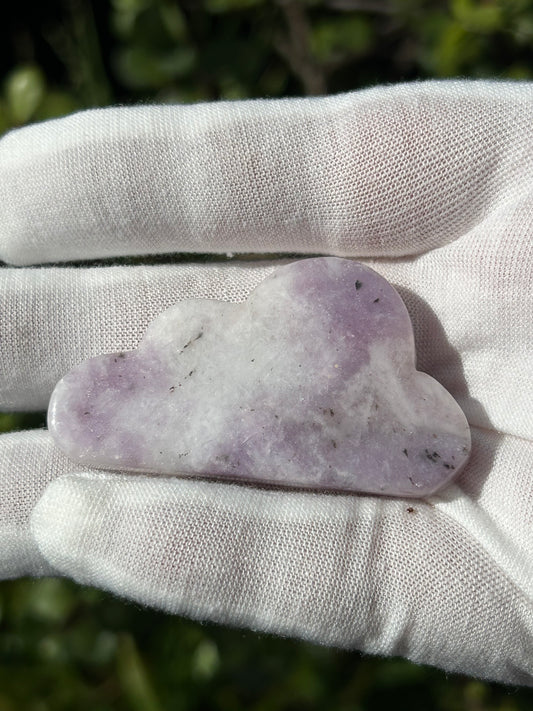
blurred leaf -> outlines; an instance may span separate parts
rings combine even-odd
[[[208,12],[218,13],[222,13],[247,9],[253,8],[265,3],[265,0],[205,0],[205,5]]]
[[[403,659],[395,658],[389,660],[388,664],[379,669],[376,675],[376,682],[382,686],[395,687],[401,686],[407,684],[414,684],[423,682],[427,675],[427,670],[422,666],[413,664]]]
[[[117,55],[115,64],[118,75],[121,81],[127,86],[133,88],[152,88],[162,86],[166,81],[167,77],[158,60],[151,52],[142,48],[133,46],[121,49]]]
[[[533,79],[533,66],[529,66],[524,64],[518,63],[514,63],[508,67],[505,73],[505,76],[511,79],[520,80],[529,80]]]
[[[81,107],[73,96],[64,91],[53,90],[47,92],[35,113],[35,120],[44,120],[63,116],[72,113]]]
[[[156,88],[161,87],[176,78],[188,73],[194,64],[196,57],[193,49],[186,46],[178,47],[167,53],[156,54],[144,48],[134,46],[121,49],[117,57],[116,66],[121,80],[127,85],[133,88]]]
[[[118,35],[126,36],[130,34],[133,28],[138,15],[144,10],[153,4],[153,0],[112,0],[111,4],[112,10],[111,23]]]
[[[19,424],[22,416],[18,413],[0,413],[0,432],[8,432],[14,430],[19,429]]]
[[[177,5],[164,3],[159,9],[159,10],[163,24],[169,36],[176,41],[183,41],[187,35],[187,29],[185,20],[182,13]]]
[[[20,613],[28,617],[56,625],[64,623],[72,612],[76,604],[76,599],[72,590],[64,585],[62,579],[50,578],[35,580],[33,585],[26,589],[26,596],[19,599],[20,607]]]
[[[315,703],[319,702],[324,692],[324,680],[317,675],[313,664],[310,664],[307,659],[303,658],[300,663],[291,676],[288,687],[289,695],[293,695],[295,690],[297,690],[301,700],[308,703]]]
[[[483,683],[477,680],[473,680],[466,683],[464,690],[465,705],[469,708],[473,708],[477,709],[485,707],[485,703],[487,699],[487,686]]]
[[[166,104],[185,103],[194,103],[207,100],[209,97],[204,93],[201,86],[192,87],[187,85],[178,87],[164,87],[154,94],[154,101]],[[143,258],[132,257],[128,263],[134,264],[137,263],[143,263]],[[172,260],[174,256],[169,256],[168,261]]]
[[[458,22],[450,21],[444,28],[439,40],[433,50],[431,60],[433,72],[438,76],[448,77],[460,74],[464,71],[464,67],[476,59],[479,51],[480,45],[479,39],[467,32],[463,26]]]
[[[64,639],[60,632],[45,635],[40,639],[36,648],[37,655],[42,661],[55,664],[56,663],[65,663],[68,661],[69,657],[68,649],[64,643]]]
[[[364,53],[371,45],[373,41],[373,30],[371,22],[365,17],[361,15],[353,15],[348,17],[341,17],[322,20],[312,27],[311,34],[311,45],[313,53],[320,61],[327,62],[341,58],[348,54],[357,54]]]
[[[147,672],[132,635],[124,634],[119,639],[117,662],[118,666],[118,674],[123,692],[129,701],[130,707],[134,711],[161,711],[160,706],[153,688],[149,680]]]
[[[46,413],[0,413],[0,433],[5,432],[28,429],[35,427],[44,427],[46,420]]]
[[[451,10],[454,17],[465,29],[471,32],[488,33],[494,32],[502,26],[503,16],[503,9],[501,3],[488,0],[480,3],[473,0],[451,0]]]
[[[219,81],[221,98],[229,100],[234,100],[246,98],[248,93],[244,85],[233,77],[228,75],[221,77]]]
[[[209,681],[216,673],[220,666],[220,658],[217,646],[211,639],[203,639],[197,646],[192,656],[191,663],[191,672],[194,679],[204,681]]]
[[[513,23],[512,30],[511,30],[516,40],[519,45],[530,45],[533,41],[533,14],[528,14],[526,13],[515,18]]]
[[[90,660],[93,664],[102,665],[111,663],[115,656],[117,648],[117,636],[109,631],[104,629],[98,632],[90,650]]]
[[[31,119],[44,96],[46,83],[44,76],[39,67],[31,65],[27,65],[17,67],[8,75],[5,86],[5,93],[8,110],[14,123],[21,124],[26,122]]]
[[[172,14],[165,11],[155,0],[142,8],[139,8],[127,32],[122,33],[122,39],[127,45],[141,48],[156,55],[174,47],[176,42],[183,43],[181,39],[177,40],[173,33],[177,28],[174,23],[168,21]],[[182,29],[185,37],[186,33],[185,24]],[[179,16],[179,12],[174,18],[175,21]]]
[[[7,104],[4,100],[0,99],[0,135],[6,131],[10,128],[12,123],[8,114]],[[0,431],[2,431],[1,428],[1,424],[0,425]],[[2,422],[0,418],[0,423]]]
[[[119,11],[126,12],[137,12],[150,6],[154,4],[154,0],[112,0],[112,4],[115,9]]]
[[[288,80],[287,73],[279,68],[269,67],[260,75],[258,82],[261,89],[261,93],[266,96],[275,96],[283,94],[283,93],[286,88]]]
[[[159,65],[169,80],[190,73],[196,61],[196,53],[192,47],[188,46],[177,46],[173,49],[159,57]]]

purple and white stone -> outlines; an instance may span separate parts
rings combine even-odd
[[[451,395],[429,375],[416,371],[414,339],[409,314],[395,289],[372,269],[348,259],[329,257],[304,259],[281,267],[264,280],[243,304],[234,304],[210,300],[186,300],[167,310],[152,322],[137,350],[92,358],[73,369],[58,383],[51,397],[48,416],[49,428],[58,446],[81,465],[142,472],[213,477],[286,486],[414,497],[428,496],[447,484],[464,467],[470,452],[470,430],[465,416]]]

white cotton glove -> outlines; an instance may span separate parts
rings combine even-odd
[[[438,495],[424,501],[294,491],[198,480],[76,470],[56,449],[45,431],[16,433],[0,438],[0,503],[3,576],[55,572],[170,612],[382,655],[398,655],[453,671],[514,684],[533,685],[533,324],[533,86],[528,83],[450,81],[384,87],[336,97],[96,110],[14,131],[0,141],[0,257],[18,265],[116,255],[194,250],[200,252],[324,253],[358,257],[389,279],[403,296],[414,323],[419,369],[430,373],[454,395],[472,424],[473,456],[460,478]],[[135,348],[149,320],[179,299],[203,296],[240,301],[273,268],[270,262],[220,264],[0,270],[0,405],[12,409],[43,408],[56,381],[76,362],[98,353]]]

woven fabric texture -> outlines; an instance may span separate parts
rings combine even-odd
[[[11,410],[43,410],[55,383],[73,364],[93,355],[136,347],[150,319],[178,300],[199,297],[240,301],[289,254],[332,254],[358,258],[389,279],[403,297],[413,321],[419,368],[437,378],[459,402],[472,426],[473,450],[469,466],[455,483],[428,501],[409,501],[294,491],[175,478],[83,471],[58,452],[45,430],[0,436],[0,574],[4,576],[60,574],[170,612],[383,655],[398,655],[453,671],[514,684],[532,685],[533,591],[533,321],[533,85],[524,82],[438,81],[381,87],[334,97],[97,109],[13,131],[0,140],[0,258],[17,266],[0,268],[0,408]],[[268,255],[255,261],[71,268],[69,260],[169,252],[232,253]]]

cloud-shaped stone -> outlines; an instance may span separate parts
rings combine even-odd
[[[390,284],[370,268],[350,260],[331,257],[304,259],[280,268],[265,279],[242,305],[209,300],[183,301],[153,320],[137,350],[91,358],[69,372],[56,386],[49,407],[49,427],[58,445],[80,464],[113,469],[220,477],[295,486],[407,496],[427,496],[446,484],[465,464],[470,451],[470,431],[464,414],[448,392],[430,376],[415,370],[415,350],[411,322],[402,300]]]

